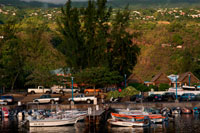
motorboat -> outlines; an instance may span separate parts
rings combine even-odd
[[[179,107],[174,107],[172,110],[172,114],[181,114],[181,108]]]
[[[1,110],[1,116],[2,118],[6,118],[9,117],[9,111],[6,107],[2,107]]]
[[[150,124],[150,123],[149,119],[145,119],[144,117],[143,121],[135,121],[135,119],[126,120],[114,119],[108,119],[107,122],[112,125],[115,126],[130,127],[135,127],[133,126],[139,127],[137,126],[142,127],[151,125]]]
[[[181,109],[181,112],[184,114],[189,114],[193,112],[189,109],[185,107]]]
[[[48,118],[44,119],[34,119],[36,120],[32,119],[28,120],[29,126],[32,127],[48,127],[59,126],[70,125],[74,125],[77,121],[77,119],[75,118],[67,118],[59,119]]]

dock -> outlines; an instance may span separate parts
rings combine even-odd
[[[88,108],[88,113],[85,120],[86,120],[86,125],[90,126],[91,125],[98,125],[103,119],[101,118],[105,118],[103,116],[105,112],[105,110],[103,109],[92,108]]]

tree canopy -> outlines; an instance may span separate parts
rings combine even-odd
[[[128,9],[124,9],[123,11],[119,11],[114,19],[111,19],[112,8],[107,8],[106,5],[107,0],[96,0],[98,1],[89,0],[87,8],[79,8],[71,7],[71,1],[69,0],[66,4],[62,9],[62,17],[58,21],[60,32],[63,42],[57,47],[66,57],[66,64],[77,72],[95,67],[107,67],[111,71],[118,71],[121,76],[125,74],[128,75],[135,65],[137,61],[137,57],[139,54],[140,50],[137,46],[133,44],[132,39],[133,35],[127,31],[129,25],[130,13]]]

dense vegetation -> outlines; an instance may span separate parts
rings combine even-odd
[[[102,9],[93,7],[98,6],[94,3],[90,3],[90,7],[84,8],[65,7],[61,10],[60,8],[50,8],[46,9],[32,8],[21,9],[9,6],[0,6],[0,86],[7,88],[24,88],[30,85],[39,85],[50,86],[58,82],[57,77],[51,73],[54,69],[70,67],[77,80],[76,82],[81,82],[85,81],[85,84],[97,85],[101,83],[105,86],[122,81],[124,75],[133,72],[140,76],[144,80],[151,80],[152,77],[159,72],[164,72],[167,74],[176,74],[190,71],[200,78],[200,31],[200,11],[197,7],[192,9],[186,8],[150,9],[127,10],[110,9],[103,5]],[[94,70],[100,78],[89,78],[85,73],[94,77]],[[140,54],[138,58],[139,49],[141,49]],[[69,16],[68,11],[73,14]],[[104,81],[101,77],[108,80]]]

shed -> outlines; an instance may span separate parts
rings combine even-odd
[[[167,76],[167,75],[163,73],[159,73],[153,77],[151,81],[153,84],[154,85],[159,86],[161,84],[167,84],[171,85],[171,81]]]

